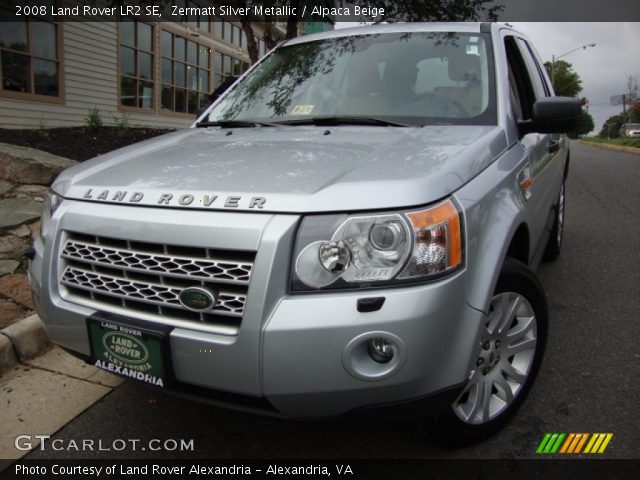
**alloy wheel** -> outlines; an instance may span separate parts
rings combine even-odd
[[[476,425],[484,424],[494,419],[508,408],[522,389],[533,365],[538,337],[536,317],[532,306],[523,295],[513,292],[504,292],[496,295],[492,298],[489,315],[483,337],[478,349],[474,367],[470,373],[469,380],[463,391],[453,405],[453,409],[458,418],[466,423]]]

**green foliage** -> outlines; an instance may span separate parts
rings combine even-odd
[[[640,148],[640,139],[636,138],[609,138],[611,139],[596,137],[585,137],[581,140],[587,141],[593,143],[603,144],[607,144],[631,147]]]
[[[554,90],[557,96],[563,96],[576,97],[582,90],[581,80],[579,75],[574,71],[571,64],[563,60],[556,60],[552,70],[552,66],[551,62],[546,62],[545,67],[550,78],[552,78]]]
[[[46,128],[46,123],[44,119],[44,114],[42,114],[41,117],[39,124],[38,134],[41,138],[45,139],[49,137],[49,132]]]
[[[595,126],[593,118],[587,111],[583,111],[580,120],[578,128],[573,132],[568,133],[568,136],[574,140],[580,136],[585,135],[589,133],[595,129]]]
[[[629,123],[640,123],[640,100],[635,100],[637,101],[633,102],[629,109]]]
[[[384,8],[384,18],[378,19],[378,23],[395,21],[410,22],[439,21],[472,21],[485,20],[496,21],[500,12],[505,8],[497,3],[492,0],[371,0],[366,2],[356,1],[351,3],[358,4],[366,4],[373,7]]]
[[[114,117],[114,122],[116,126],[116,134],[120,137],[125,136],[128,132],[130,128],[129,119],[129,114],[123,113],[121,118]]]
[[[88,114],[85,118],[85,128],[90,132],[97,132],[102,128],[103,124],[101,115],[98,108],[93,107],[88,110]]]
[[[622,114],[609,117],[603,126],[598,135],[599,137],[606,138],[620,138],[620,129],[624,122]]]
[[[500,0],[353,0],[348,4],[379,8],[384,8],[384,16],[376,19],[377,23],[384,22],[473,21],[496,21],[505,6],[500,4]],[[289,0],[289,2],[277,2],[261,0],[227,0],[226,4],[236,7],[252,7],[257,4],[266,7],[281,3],[287,3],[301,12],[303,5],[307,5],[307,20],[318,21],[309,16],[313,6],[323,6],[327,7],[338,6],[339,2],[335,0]],[[263,39],[268,49],[272,48],[279,42],[281,34],[272,18],[258,17],[252,20],[262,22],[264,29]],[[258,60],[257,39],[248,19],[244,19],[240,22],[247,37],[248,52],[253,64]],[[296,37],[298,30],[299,18],[291,14],[286,22],[286,38]],[[170,0],[161,0],[166,3]]]

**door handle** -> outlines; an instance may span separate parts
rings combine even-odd
[[[551,139],[548,144],[547,147],[549,153],[554,153],[558,151],[560,147],[560,141],[555,139]]]

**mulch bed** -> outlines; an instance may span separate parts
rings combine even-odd
[[[172,130],[147,128],[131,128],[124,130],[113,127],[102,127],[96,132],[89,132],[85,127],[68,127],[39,130],[35,129],[16,130],[12,129],[0,129],[0,142],[39,149],[57,155],[79,161],[83,161],[125,146],[166,133]]]

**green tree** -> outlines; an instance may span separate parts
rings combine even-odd
[[[607,119],[598,135],[603,138],[619,138],[620,134],[620,129],[624,122],[622,114],[612,116]]]
[[[576,130],[568,133],[568,136],[573,139],[575,139],[582,135],[586,135],[595,129],[595,126],[593,118],[589,113],[583,110],[578,126]]]
[[[504,9],[503,5],[495,4],[494,0],[375,0],[357,1],[351,3],[369,5],[379,8],[384,8],[384,16],[375,23],[399,21],[406,22],[441,21],[477,21],[483,19],[491,21],[497,21],[499,13]]]
[[[556,95],[574,97],[578,95],[582,90],[582,83],[580,77],[573,69],[571,64],[563,60],[556,60],[552,69],[552,62],[545,62],[545,67],[550,78],[552,78],[554,90]]]
[[[640,100],[637,100],[633,102],[629,108],[629,122],[632,123],[640,123]]]
[[[496,0],[352,0],[349,4],[354,5],[384,8],[384,16],[379,21],[391,22],[400,21],[473,21],[483,19],[491,21],[496,21],[504,6],[496,4]],[[240,19],[243,30],[247,38],[247,48],[252,63],[257,62],[259,55],[256,34],[251,26],[252,22],[261,22],[264,28],[262,36],[268,50],[273,49],[281,38],[281,34],[276,27],[276,21],[281,19],[251,16],[245,16]],[[335,0],[228,0],[225,4],[240,7],[252,7],[259,4],[266,8],[274,6],[289,5],[299,13],[303,10],[303,6],[307,5],[307,11],[311,11],[311,7],[316,6],[333,7],[340,3]],[[292,38],[298,35],[298,25],[302,19],[295,15],[290,15],[286,20],[286,31],[284,38]],[[325,18],[304,18],[308,21],[329,21]]]

